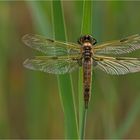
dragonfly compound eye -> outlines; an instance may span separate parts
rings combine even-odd
[[[83,36],[82,36],[78,39],[77,43],[78,41],[78,44],[82,45],[84,43]]]
[[[92,39],[91,43],[92,41],[92,45],[95,45],[97,42],[97,40],[93,38]]]

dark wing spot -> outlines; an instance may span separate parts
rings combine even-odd
[[[50,42],[54,42],[54,40],[50,39],[46,39]]]
[[[100,62],[101,61],[105,60],[103,58],[99,58]]]
[[[53,59],[58,59],[58,57],[50,57]]]
[[[120,57],[118,57],[114,59],[118,60],[124,60],[124,59]]]
[[[123,38],[125,39],[121,39],[120,42],[124,42],[128,40],[127,38]]]

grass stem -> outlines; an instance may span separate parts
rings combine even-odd
[[[83,95],[83,72],[82,67],[79,72],[79,133],[80,139],[84,139],[85,137],[85,131],[86,123],[87,113],[87,109],[85,109]],[[92,22],[92,1],[88,1],[84,0],[83,3],[83,19],[82,23],[81,34],[91,34],[92,28],[91,30]]]

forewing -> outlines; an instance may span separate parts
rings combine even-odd
[[[78,64],[79,59],[74,57],[52,57],[40,56],[36,56],[36,57],[29,59],[25,60],[25,62],[23,64],[25,67],[33,70],[41,71],[54,74],[62,74],[69,73],[78,68],[79,66],[79,62]]]
[[[23,36],[22,41],[28,46],[39,51],[41,51],[41,52],[46,54],[46,56],[56,56],[67,55],[71,55],[80,53],[80,46],[77,45],[79,44],[69,43],[61,42],[45,38],[45,37],[39,35],[31,34],[25,34],[27,35]]]
[[[140,70],[140,58],[135,58],[119,57],[115,57],[117,58],[112,57],[96,56],[94,59],[94,60],[96,63],[95,69],[96,68],[98,68],[109,74],[114,75],[123,75],[129,73],[139,72]]]
[[[138,49],[140,49],[140,35],[136,34],[137,35],[130,36],[126,38],[120,40],[112,41],[100,44],[96,46],[95,46],[94,50],[95,48],[95,53],[98,54],[113,54],[117,55],[122,54],[129,53]]]

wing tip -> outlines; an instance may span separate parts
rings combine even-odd
[[[21,39],[24,44],[28,46],[32,45],[31,44],[31,41],[34,40],[35,40],[35,36],[38,36],[35,34],[25,34]]]
[[[29,39],[31,36],[31,34],[25,34],[21,39],[24,44],[28,46],[29,44]]]
[[[26,59],[23,63],[23,66],[27,68],[29,63],[28,64],[29,60],[30,59]]]
[[[23,65],[24,67],[30,69],[34,69],[32,67],[34,66],[31,64],[31,60],[35,58],[30,58],[32,59],[28,58],[23,62]]]

